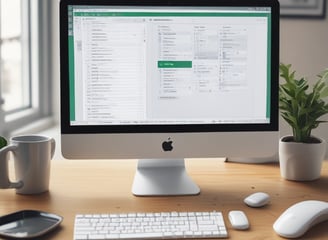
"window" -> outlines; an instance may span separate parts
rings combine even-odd
[[[5,136],[10,134],[14,130],[24,127],[31,123],[48,116],[51,114],[51,96],[50,85],[51,81],[50,66],[51,60],[50,56],[51,46],[51,29],[50,25],[51,21],[50,1],[34,0],[0,0],[0,105],[0,134]]]

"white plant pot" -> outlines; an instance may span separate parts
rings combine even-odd
[[[302,181],[311,181],[320,178],[323,159],[325,154],[326,144],[325,140],[320,138],[316,137],[321,143],[299,143],[285,140],[291,137],[289,136],[285,136],[280,139],[279,144],[279,156],[280,168],[281,176],[287,180]]]

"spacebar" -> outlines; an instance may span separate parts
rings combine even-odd
[[[128,234],[130,233],[123,234],[119,234],[119,239],[134,239],[138,238],[142,239],[149,238],[162,238],[163,236],[164,235],[160,232],[150,232],[148,233],[136,233]]]

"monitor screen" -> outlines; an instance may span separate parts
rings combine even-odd
[[[171,164],[171,159],[195,157],[264,157],[273,155],[277,151],[278,127],[278,105],[277,101],[279,53],[279,7],[277,1],[256,0],[252,1],[235,0],[203,1],[188,1],[180,0],[172,2],[166,0],[152,1],[104,1],[62,0],[60,9],[61,19],[61,122],[63,155],[69,158],[127,158],[156,159],[162,165]]]

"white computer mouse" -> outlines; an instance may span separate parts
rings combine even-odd
[[[237,210],[233,210],[228,213],[228,217],[231,224],[234,229],[241,230],[245,230],[249,228],[249,223],[248,219],[246,215],[243,211]]]
[[[328,202],[312,200],[306,200],[308,201],[303,201],[293,205],[283,212],[279,218],[275,222],[273,226],[274,231],[279,235],[286,238],[296,238],[300,237],[310,228],[314,225],[326,220],[328,220]]]
[[[270,197],[267,193],[261,192],[257,192],[250,195],[244,199],[245,204],[246,204],[251,207],[262,207],[269,203],[270,201]]]

